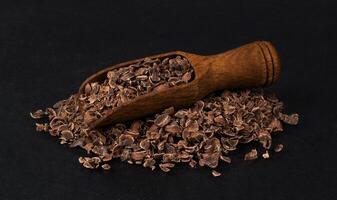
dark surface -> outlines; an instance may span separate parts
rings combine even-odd
[[[0,146],[0,199],[185,199],[335,199],[337,194],[336,145],[337,134],[336,93],[336,31],[336,1],[296,1],[266,1],[192,1],[188,3],[179,1],[147,1],[86,3],[84,2],[52,3],[7,4],[1,1],[0,10],[0,112],[1,135]],[[283,70],[280,81],[268,90],[275,91],[285,103],[287,112],[297,112],[301,115],[300,124],[295,127],[287,126],[285,132],[275,139],[285,144],[285,151],[267,160],[244,162],[237,158],[232,165],[221,165],[219,169],[224,175],[217,178],[211,177],[209,169],[199,169],[193,170],[181,165],[168,174],[116,161],[112,162],[112,170],[108,172],[87,170],[78,165],[77,158],[85,153],[79,149],[75,151],[58,144],[58,140],[48,135],[35,132],[33,122],[27,114],[32,110],[48,106],[76,91],[82,81],[96,71],[109,65],[149,55],[175,50],[181,50],[202,54],[211,54],[221,52],[255,40],[272,40],[282,57]]]

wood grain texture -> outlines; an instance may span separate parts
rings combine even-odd
[[[137,97],[118,107],[109,110],[107,115],[89,124],[92,127],[100,126],[140,118],[160,111],[168,107],[173,106],[177,108],[191,104],[211,93],[218,90],[240,88],[264,87],[274,83],[278,80],[281,68],[279,56],[271,43],[266,41],[257,41],[220,54],[205,56],[179,51],[150,56],[150,58],[159,58],[180,55],[188,59],[195,71],[195,79],[189,83],[169,88],[162,91],[154,91],[144,95]],[[84,81],[79,90],[79,93],[83,93],[84,87],[87,83],[105,80],[107,72],[113,69],[126,66],[143,60],[144,58],[126,62],[101,70]]]

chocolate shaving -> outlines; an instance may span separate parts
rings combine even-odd
[[[111,168],[112,167],[108,164],[104,164],[100,167],[102,167],[102,169],[106,170],[110,170]]]
[[[244,159],[245,160],[254,160],[258,158],[257,151],[256,149],[252,149],[251,151],[245,154]]]
[[[283,150],[284,146],[281,144],[277,144],[274,148],[275,153],[276,152],[279,152]]]
[[[264,159],[268,159],[270,157],[269,154],[268,150],[266,150],[266,152],[262,154],[262,156]]]
[[[215,170],[212,170],[212,175],[215,177],[221,176],[221,173]]]
[[[32,113],[31,111],[30,116],[34,119],[39,119],[44,117],[45,113],[43,110],[40,109]]]

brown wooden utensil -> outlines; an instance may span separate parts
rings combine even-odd
[[[188,83],[158,91],[153,91],[144,95],[135,98],[118,107],[113,108],[108,111],[106,115],[90,123],[90,127],[100,126],[140,118],[160,111],[171,106],[178,107],[189,105],[211,93],[217,90],[239,88],[263,87],[271,84],[277,81],[279,77],[281,68],[280,64],[280,60],[275,49],[271,43],[266,41],[257,41],[226,52],[214,55],[205,56],[179,51],[150,56],[150,58],[158,58],[175,56],[179,55],[188,59],[195,72],[194,80]],[[110,70],[130,65],[139,62],[145,58],[135,60],[115,65],[102,70],[91,76],[83,82],[79,90],[80,94],[84,92],[84,88],[87,83],[103,81],[106,77],[106,73]]]

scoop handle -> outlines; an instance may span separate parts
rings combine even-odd
[[[209,66],[208,73],[204,81],[209,83],[204,83],[201,85],[212,85],[214,90],[218,90],[234,88],[243,88],[262,87],[270,85],[277,81],[279,77],[281,69],[280,59],[275,49],[271,43],[266,41],[257,41],[223,53],[210,56],[206,56],[204,61],[199,63],[204,66]]]

